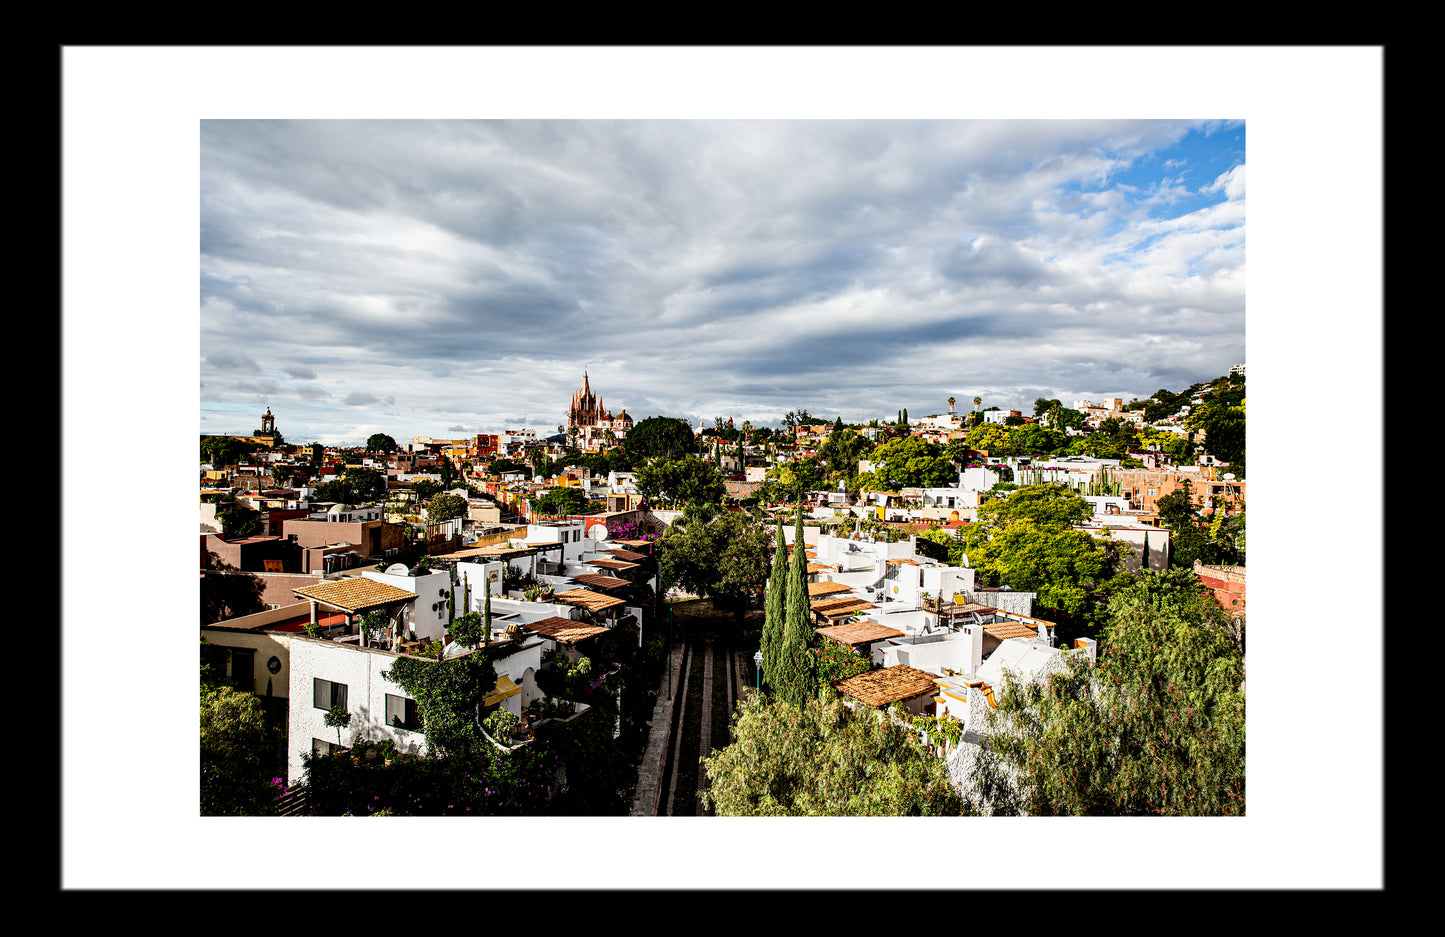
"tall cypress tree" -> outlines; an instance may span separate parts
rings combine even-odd
[[[772,570],[766,593],[765,619],[761,643],[761,650],[763,654],[763,672],[771,690],[776,687],[775,670],[779,663],[786,608],[786,595],[788,587],[788,555],[780,518],[777,523],[776,545]]]
[[[778,692],[788,703],[800,707],[816,696],[818,690],[815,658],[811,651],[813,634],[810,621],[810,611],[806,586],[806,561],[801,510],[800,506],[798,515],[792,561],[788,576],[787,603],[780,660],[776,669],[779,677]]]
[[[492,625],[490,594],[490,579],[484,576],[484,587],[485,585],[483,612],[483,641],[484,645],[489,644]]]

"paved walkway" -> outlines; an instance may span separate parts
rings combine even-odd
[[[664,672],[650,725],[648,741],[639,772],[631,816],[671,815],[676,792],[676,767],[685,741],[679,729],[687,718],[686,705],[692,697],[700,708],[699,755],[705,758],[715,746],[713,734],[718,733],[717,748],[726,745],[730,724],[715,726],[713,716],[713,692],[721,688],[726,694],[727,711],[731,714],[741,696],[752,689],[742,683],[748,671],[744,659],[734,647],[723,647],[711,636],[695,638],[686,650],[703,655],[700,688],[690,684],[691,660],[682,643],[673,649],[671,683]],[[669,763],[675,766],[665,790],[662,784]],[[700,772],[698,779],[699,792],[706,787],[706,776]],[[707,815],[699,800],[695,815]],[[727,682],[727,687],[718,688],[719,681]]]

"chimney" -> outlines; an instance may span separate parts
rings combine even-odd
[[[961,627],[968,643],[967,656],[968,674],[976,674],[982,665],[983,629],[981,625],[975,624],[967,624]]]

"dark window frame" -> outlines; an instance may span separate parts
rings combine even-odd
[[[348,700],[348,686],[342,683],[338,683],[320,678],[313,678],[313,704],[314,708],[326,711],[336,707],[347,708]],[[326,690],[325,698],[329,701],[329,705],[321,705],[323,686]]]
[[[422,722],[420,713],[415,699],[407,697],[394,695],[387,693],[385,697],[385,709],[386,725],[390,728],[398,728],[408,731],[422,731]]]

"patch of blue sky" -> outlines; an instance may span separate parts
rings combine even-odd
[[[1075,181],[1057,187],[1064,196],[1113,190],[1122,194],[1130,205],[1143,208],[1150,219],[1176,218],[1225,201],[1223,191],[1205,192],[1222,174],[1245,162],[1245,128],[1242,122],[1193,129],[1171,146],[1143,154],[1100,181]],[[1124,222],[1115,222],[1113,234],[1122,229]],[[1087,209],[1078,213],[1081,218],[1095,213]]]

